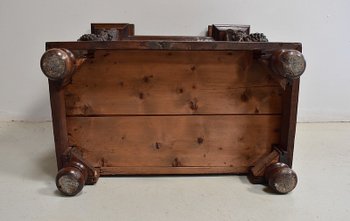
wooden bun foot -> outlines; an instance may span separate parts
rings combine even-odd
[[[266,168],[265,173],[265,178],[269,187],[276,192],[281,194],[285,194],[292,191],[296,186],[297,184],[297,176],[295,172],[286,164],[282,163],[278,162],[280,163],[275,163]]]
[[[279,50],[281,51],[276,51],[272,56],[271,62],[271,66],[274,72],[282,77],[290,80],[297,79],[304,73],[306,66],[306,62],[304,57],[302,53],[296,50]]]
[[[87,171],[86,167],[82,164],[78,162],[72,162],[71,164],[61,169],[58,173],[56,177],[56,185],[59,191],[63,194],[67,196],[73,196],[77,194],[81,191],[85,184],[87,179]]]
[[[73,72],[75,69],[76,60],[73,53],[66,49],[61,49],[56,48],[48,50],[43,54],[43,55],[41,59],[40,64],[42,71],[49,79],[54,80],[62,80],[69,77]]]

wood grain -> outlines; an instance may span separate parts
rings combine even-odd
[[[246,168],[252,165],[262,156],[271,151],[272,144],[278,143],[280,138],[280,115],[257,115],[251,116],[225,115],[219,116],[212,115],[208,116],[134,116],[112,117],[67,117],[67,123],[70,146],[75,146],[82,151],[84,159],[95,167],[202,167],[218,166],[223,167],[231,167],[239,172],[238,168]],[[240,172],[248,172],[244,169]]]
[[[58,171],[62,168],[63,164],[63,160],[61,158],[63,154],[68,148],[68,138],[67,134],[66,115],[64,96],[64,91],[61,87],[60,83],[52,80],[48,80],[50,94],[50,98],[52,118],[53,131],[54,137],[56,157]]]
[[[285,151],[286,155],[284,159],[281,159],[281,161],[287,164],[291,169],[292,167],[294,147],[296,128],[297,119],[298,101],[299,89],[300,79],[294,79],[291,84],[287,86],[285,93],[283,95],[283,102],[282,107],[283,109],[281,129],[281,142],[280,146],[281,150]]]
[[[237,42],[217,41],[201,41],[197,42],[191,41],[170,41],[172,42],[161,40],[141,40],[139,41],[131,40],[129,41],[117,41],[95,42],[74,42],[76,41],[68,42],[47,42],[46,45],[47,49],[54,48],[65,48],[69,50],[101,50],[105,49],[112,50],[154,50],[177,51],[246,51],[273,51],[283,49],[290,49],[301,50],[301,43],[296,42],[292,43],[274,42],[265,43],[255,42],[249,42],[241,43]]]
[[[95,57],[88,60],[72,78],[72,83],[66,87],[66,109],[68,115],[92,116],[99,115],[164,114],[275,114],[281,113],[282,92],[280,87],[270,76],[267,68],[262,68],[260,62],[253,62],[253,54],[249,52],[189,52],[181,51],[175,52],[153,51],[103,51],[95,52]]]
[[[160,167],[147,167],[139,166],[137,167],[102,167],[100,170],[101,175],[107,176],[112,175],[173,175],[200,174],[204,175],[207,174],[238,174],[247,173],[249,168],[247,167],[239,167],[215,166],[205,167],[207,166],[199,167]]]

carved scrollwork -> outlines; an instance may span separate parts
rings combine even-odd
[[[246,31],[229,29],[227,30],[226,31],[226,40],[228,41],[247,42],[268,42],[268,40],[266,36],[262,33],[256,33],[248,34]]]
[[[112,29],[104,29],[98,30],[98,32],[97,33],[87,34],[82,35],[78,40],[79,41],[111,41],[117,39],[118,35],[118,30],[114,28],[110,28]]]

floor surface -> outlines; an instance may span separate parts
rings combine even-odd
[[[101,178],[95,186],[86,186],[78,196],[69,198],[60,196],[55,187],[54,178],[56,174],[56,168],[51,123],[35,123],[1,122],[0,130],[0,220],[103,220],[124,220],[128,221],[189,220],[221,220],[277,220],[281,221],[294,220],[350,220],[350,211],[349,207],[350,195],[350,123],[310,123],[298,124],[295,151],[294,167],[299,177],[299,183],[297,187],[292,193],[285,195],[277,195],[269,193],[263,185],[251,185],[245,176],[229,176],[123,177]]]

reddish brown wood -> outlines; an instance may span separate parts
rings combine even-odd
[[[174,36],[134,36],[134,26],[130,24],[102,24],[92,24],[92,33],[102,29],[114,28],[118,30],[118,39],[106,42],[47,42],[47,49],[59,48],[60,52],[71,51],[75,56],[75,60],[63,61],[65,68],[57,81],[49,80],[51,102],[57,161],[60,171],[57,177],[58,188],[67,195],[74,195],[80,191],[82,185],[95,183],[100,175],[204,174],[223,173],[250,173],[261,182],[267,181],[274,190],[281,193],[291,191],[296,186],[296,174],[283,164],[274,164],[279,161],[292,165],[296,120],[299,79],[294,79],[303,71],[300,65],[296,70],[288,64],[300,64],[301,43],[251,43],[227,42],[224,36],[228,29],[241,28],[249,32],[248,26],[215,25],[208,27],[208,37]],[[285,66],[281,54],[287,54],[290,62]],[[80,63],[82,68],[75,69]],[[281,83],[280,79],[288,79]]]
[[[183,41],[200,42],[204,42],[213,41],[215,40],[211,37],[197,36],[160,36],[142,35],[138,35],[136,36],[129,36],[122,40],[132,40],[143,41],[147,40],[158,41],[165,41],[163,40],[170,41]]]
[[[275,115],[253,116],[229,115],[225,116],[215,115],[208,116],[141,116],[99,117],[68,117],[68,132],[70,136],[70,145],[82,149],[85,160],[95,167],[135,167],[139,166],[150,167],[184,167],[189,166],[194,167],[207,166],[234,167],[233,169],[253,166],[258,159],[271,151],[273,143],[279,143],[279,135],[280,117]],[[249,172],[245,170],[239,173]]]
[[[62,164],[62,169],[60,169],[56,177],[56,185],[59,191],[63,194],[69,196],[73,196],[81,191],[85,184],[95,184],[100,176],[100,171],[96,169],[83,159],[81,151],[74,147],[73,148],[69,147],[65,151],[61,156]]]
[[[216,166],[191,166],[187,167],[181,166],[175,167],[169,166],[171,167],[158,167],[160,166],[152,167],[149,166],[145,167],[141,166],[137,167],[133,166],[129,167],[113,167],[107,166],[109,167],[101,167],[101,175],[109,176],[114,175],[181,175],[196,174],[200,175],[213,174],[244,174],[250,169],[245,166],[238,167]]]
[[[283,109],[281,131],[281,139],[280,148],[283,152],[283,156],[281,159],[281,161],[292,167],[294,147],[295,135],[296,130],[297,114],[298,104],[299,84],[300,80],[296,79],[287,85],[286,90],[283,95],[283,102],[282,107]]]
[[[52,118],[54,138],[57,163],[58,170],[61,169],[63,164],[61,157],[68,147],[68,139],[66,121],[66,115],[64,95],[64,90],[61,85],[60,82],[49,80],[50,99],[51,103]]]
[[[259,159],[251,170],[253,176],[264,176],[265,171],[266,167],[268,167],[271,163],[276,162],[277,162],[279,157],[279,153],[275,150],[273,150],[273,151],[269,153],[265,156],[260,159]]]
[[[293,49],[298,50],[302,47],[300,43],[291,43],[273,42],[269,43],[247,42],[242,43],[236,42],[231,42],[211,41],[207,42],[203,41],[196,42],[192,41],[161,41],[143,40],[139,41],[131,40],[121,41],[92,42],[47,42],[46,44],[47,48],[65,48],[69,50],[99,50],[103,49],[112,50],[169,50],[192,51],[230,51],[234,50],[253,51],[262,51],[269,50],[273,51],[283,49]]]
[[[112,51],[102,50],[95,53],[94,58],[88,59],[85,65],[73,76],[71,84],[66,87],[66,108],[68,116],[126,115],[158,114],[162,115],[177,114],[281,114],[282,91],[278,84],[270,78],[269,70],[264,68],[253,60],[253,53],[247,52],[226,52],[216,51],[212,52],[200,51],[175,51],[170,53],[163,51]]]

